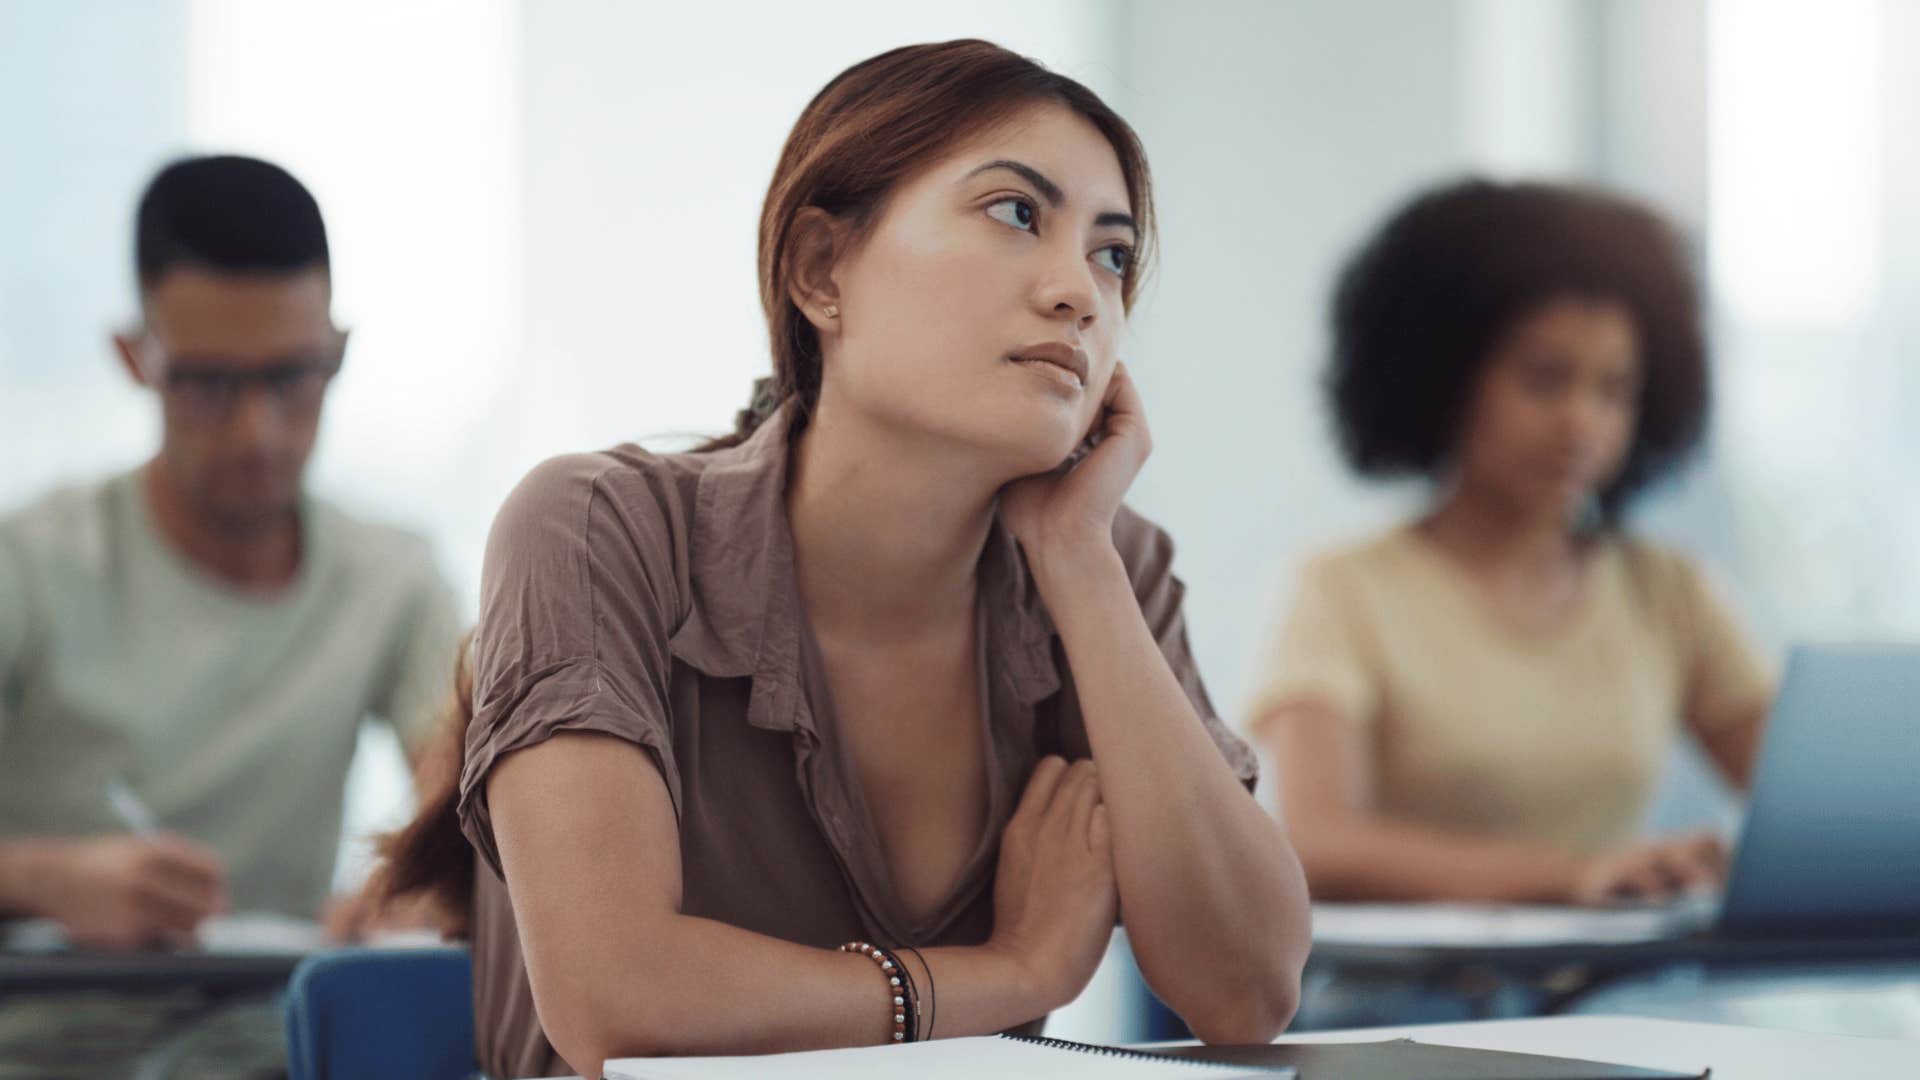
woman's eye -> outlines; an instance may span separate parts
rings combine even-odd
[[[988,215],[995,219],[1014,228],[1032,232],[1034,221],[1034,207],[1024,199],[1009,198],[998,201],[987,208]]]
[[[1096,259],[1101,265],[1117,275],[1124,277],[1128,271],[1132,255],[1131,250],[1124,245],[1111,245],[1096,252]]]

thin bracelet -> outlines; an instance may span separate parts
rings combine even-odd
[[[918,949],[910,945],[901,945],[902,950],[912,953],[919,961],[929,980],[929,988],[927,996],[927,1006],[926,1021],[919,1035],[921,1041],[930,1041],[933,1037],[934,1022],[937,1018],[937,991],[930,965]],[[916,1006],[918,1003],[918,995],[916,994]]]
[[[920,1041],[922,1037],[919,1033],[922,1027],[921,998],[915,978],[912,974],[910,967],[903,962],[896,953],[885,949],[879,950],[893,961],[905,983],[907,1008],[909,1013],[906,1042]]]
[[[912,1009],[907,1008],[906,991],[902,979],[903,967],[884,950],[863,941],[852,941],[839,947],[840,952],[863,954],[873,960],[880,968],[882,973],[888,980],[891,1004],[891,1016],[894,1027],[892,1041],[898,1043],[910,1042]]]
[[[919,1027],[920,1003],[917,985],[910,971],[894,952],[883,947],[875,946],[875,953],[884,958],[882,969],[894,980],[896,1020],[905,1024],[904,1042],[916,1042]],[[899,991],[899,981],[904,981],[904,996]]]

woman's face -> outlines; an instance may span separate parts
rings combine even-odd
[[[1460,481],[1532,512],[1573,515],[1620,471],[1634,435],[1641,376],[1637,331],[1629,310],[1615,301],[1567,297],[1549,302],[1515,323],[1496,345],[1483,370],[1467,411],[1458,457]]]
[[[1105,137],[1083,117],[1062,105],[1032,106],[897,185],[867,235],[834,266],[839,312],[824,335],[823,409],[849,406],[875,424],[994,456],[1010,477],[1049,470],[1067,458],[1095,421],[1116,361],[1116,342],[1124,323],[1122,277],[1138,241],[1118,157]]]

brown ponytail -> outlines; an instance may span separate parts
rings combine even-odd
[[[378,838],[377,849],[381,859],[374,888],[385,902],[418,896],[430,898],[446,937],[468,937],[476,858],[459,825],[457,810],[465,740],[472,713],[473,679],[470,660],[473,630],[462,638],[457,651],[451,692],[416,774],[420,808],[411,822],[400,830]]]

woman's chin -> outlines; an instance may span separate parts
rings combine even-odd
[[[1068,436],[1044,441],[1035,440],[1027,452],[1022,455],[1021,462],[1026,471],[1023,475],[1037,475],[1064,469],[1078,461],[1084,451],[1076,437]]]

